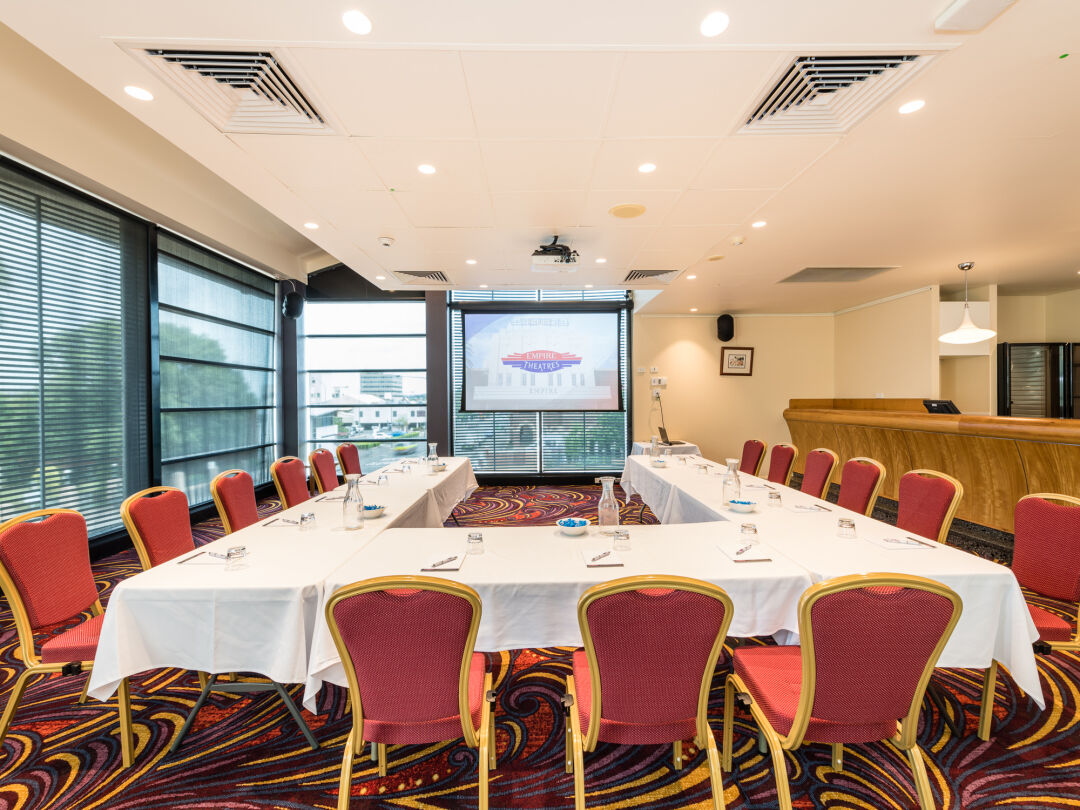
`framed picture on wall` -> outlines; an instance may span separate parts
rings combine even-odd
[[[746,347],[725,347],[721,347],[721,364],[720,371],[721,375],[746,376],[752,375],[754,349]]]

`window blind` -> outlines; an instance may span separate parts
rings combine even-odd
[[[119,505],[128,494],[146,486],[149,482],[147,412],[147,225],[94,201],[39,179],[12,165],[0,162],[0,286],[4,290],[0,318],[0,520],[39,508],[73,508],[85,515],[91,538],[122,527]]]
[[[276,281],[226,259],[163,233],[158,238],[158,309],[162,483],[184,490],[192,506],[211,501],[210,481],[219,473],[235,467],[247,471],[258,485],[270,480],[269,467],[277,452],[279,421],[277,398]]]

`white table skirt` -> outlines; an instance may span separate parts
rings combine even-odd
[[[758,501],[758,511],[752,514],[736,513],[725,507],[722,500],[722,465],[708,462],[708,470],[700,471],[698,462],[676,463],[665,469],[651,467],[647,458],[628,457],[621,482],[628,494],[637,491],[664,523],[697,522],[722,519],[736,523],[751,522],[757,525],[761,542],[778,551],[808,571],[815,582],[847,574],[885,572],[914,574],[944,583],[958,593],[965,604],[960,619],[940,659],[939,667],[985,668],[995,659],[1006,667],[1018,685],[1043,707],[1045,703],[1031,644],[1039,638],[1012,570],[956,548],[927,541],[932,547],[886,549],[872,543],[872,539],[906,536],[895,527],[815,498],[797,490],[740,472],[743,498]],[[857,540],[840,540],[836,533],[838,517],[849,517],[856,522]],[[781,492],[783,508],[765,507],[769,491]],[[820,504],[830,511],[818,512],[793,512],[794,505]]]
[[[304,511],[316,514],[316,527],[302,530],[272,517],[206,545],[192,560],[190,553],[121,582],[109,599],[90,682],[90,696],[103,700],[114,692],[122,678],[150,669],[178,667],[209,672],[254,671],[282,683],[300,683],[306,679],[311,641],[318,619],[325,577],[384,530],[395,526],[440,527],[454,505],[477,488],[469,459],[447,459],[447,471],[430,475],[423,464],[406,473],[389,473],[389,485],[361,487],[366,503],[382,503],[388,509],[382,518],[367,521],[360,531],[343,530],[341,500],[328,500],[344,493],[344,485],[329,496],[317,496],[280,514],[294,520]],[[248,547],[247,569],[226,572],[224,563],[204,552],[222,551],[235,544]],[[375,480],[378,470],[364,479]]]
[[[718,537],[734,537],[738,528],[728,522],[689,527],[639,526],[629,527],[633,551],[618,553],[625,567],[587,569],[581,556],[583,548],[591,555],[611,547],[611,538],[591,528],[587,537],[566,537],[555,527],[483,528],[485,554],[466,557],[459,572],[424,573],[466,583],[480,593],[483,611],[477,642],[478,651],[582,645],[577,616],[577,601],[587,587],[621,577],[645,574],[671,574],[707,580],[723,587],[734,600],[732,635],[749,636],[797,630],[797,600],[812,582],[806,570],[779,556],[773,563],[734,563],[716,548]],[[420,573],[423,565],[465,550],[467,529],[395,530],[383,533],[327,577],[324,599],[328,599],[338,587],[371,577]],[[310,675],[305,692],[305,705],[314,711],[317,693],[324,681],[346,686],[345,673],[325,621],[318,622],[312,647]]]
[[[661,454],[665,451],[670,450],[671,455],[683,455],[687,454],[700,455],[700,449],[696,444],[686,443],[680,444],[660,445]],[[648,454],[652,442],[634,442],[632,446],[631,455],[637,455]]]

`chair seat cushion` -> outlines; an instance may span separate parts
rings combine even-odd
[[[645,745],[661,744],[684,740],[694,737],[696,733],[696,716],[685,719],[661,724],[641,724],[607,720],[601,718],[597,739],[601,742],[622,744]],[[591,702],[592,694],[591,675],[585,650],[580,648],[573,653],[572,661],[575,686],[577,696],[576,703],[583,736],[587,736],[591,721]]]
[[[79,661],[94,661],[104,615],[102,614],[93,617],[58,635],[52,637],[41,645],[40,654],[43,663],[65,663]]]
[[[797,646],[770,646],[766,647],[740,647],[734,651],[734,672],[742,679],[755,702],[778,734],[784,736],[790,732],[798,705],[801,687],[802,666],[801,649]],[[886,722],[861,722],[855,717],[849,724],[811,718],[805,736],[805,741],[827,743],[839,742],[854,743],[876,741],[891,737],[896,731],[896,719]]]
[[[1028,608],[1039,634],[1039,640],[1047,642],[1066,642],[1072,639],[1073,631],[1072,624],[1058,615],[1038,606],[1028,603]]]
[[[400,722],[380,720],[365,716],[363,726],[363,737],[365,741],[392,744],[418,744],[457,739],[462,736],[462,725],[458,714],[436,720],[421,722]],[[484,696],[484,681],[487,669],[486,655],[474,652],[470,664],[468,688],[469,705],[473,729],[479,730]]]

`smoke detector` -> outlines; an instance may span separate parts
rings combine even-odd
[[[392,237],[386,236],[382,236],[377,239],[378,244],[383,247],[388,248],[393,246],[396,240]]]

